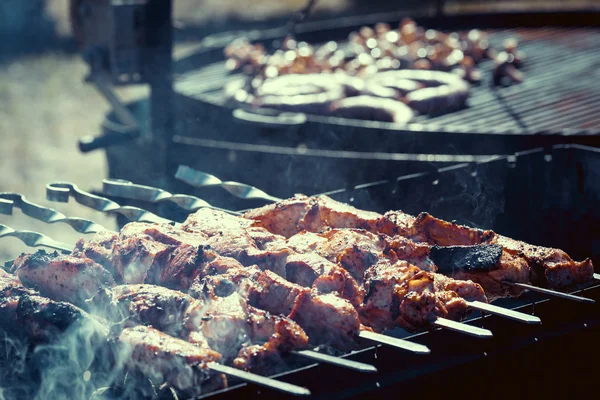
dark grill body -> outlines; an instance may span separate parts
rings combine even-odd
[[[600,59],[597,22],[600,17],[598,13],[559,12],[530,14],[524,13],[416,18],[421,26],[449,30],[467,30],[475,27],[489,31],[493,47],[500,48],[505,37],[520,38],[520,47],[527,55],[523,68],[526,78],[522,84],[497,88],[491,85],[492,60],[482,63],[484,81],[473,89],[466,109],[444,115],[416,117],[415,123],[403,128],[393,124],[315,116],[283,122],[275,116],[238,114],[225,100],[222,89],[231,78],[224,69],[223,48],[239,34],[223,35],[210,39],[202,50],[175,63],[175,90],[176,130],[173,143],[168,152],[169,171],[159,170],[153,155],[156,150],[151,141],[138,142],[134,153],[130,145],[107,148],[110,176],[152,185],[158,175],[169,182],[178,164],[185,164],[228,180],[240,181],[257,186],[279,197],[285,197],[297,191],[312,194],[417,172],[444,164],[393,157],[388,153],[431,154],[507,154],[536,147],[547,147],[561,143],[576,143],[595,146],[599,143],[600,121],[594,111],[600,102],[600,90],[597,64]],[[315,44],[329,40],[345,40],[349,32],[363,25],[387,20],[394,25],[406,14],[343,18],[333,21],[307,23],[298,27],[299,38]],[[278,30],[250,31],[250,38],[269,44],[282,33]],[[130,106],[142,122],[150,120],[148,102],[142,101]],[[130,168],[132,156],[143,172],[138,174]],[[109,128],[105,128],[106,133],[115,133]],[[114,122],[114,115],[107,118]]]

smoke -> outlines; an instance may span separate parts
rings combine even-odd
[[[35,399],[57,399],[61,398],[78,399],[89,399],[94,390],[100,385],[109,385],[113,383],[114,377],[114,372],[109,364],[111,357],[107,357],[107,328],[93,319],[89,319],[80,324],[76,323],[60,336],[55,344],[38,346],[34,349],[32,357],[35,361],[40,373],[40,385]]]

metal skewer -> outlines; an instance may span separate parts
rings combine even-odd
[[[80,189],[77,185],[67,182],[53,182],[46,185],[46,195],[48,200],[60,202],[67,202],[71,196],[79,203],[93,209],[103,212],[120,214],[132,221],[158,223],[169,223],[173,221],[158,216],[150,212],[137,207],[125,206],[121,206],[117,203],[109,199],[91,194]]]
[[[14,237],[19,239],[28,246],[33,247],[48,247],[57,250],[69,252],[72,250],[72,246],[54,240],[45,235],[36,232],[25,230],[15,230],[5,225],[0,224],[0,237]]]
[[[175,204],[186,211],[193,212],[203,208],[209,208],[235,215],[241,215],[241,213],[213,206],[207,202],[197,197],[183,194],[173,194],[162,189],[149,186],[135,184],[129,181],[112,179],[105,179],[103,182],[103,192],[111,196],[120,197],[154,203],[159,203],[167,201]]]
[[[521,312],[508,309],[490,304],[477,301],[466,301],[467,305],[472,308],[483,311],[517,321],[529,324],[540,324],[541,322],[540,318],[536,316],[527,314]]]
[[[279,381],[274,379],[258,375],[214,362],[210,362],[206,365],[212,370],[226,374],[240,379],[249,382],[293,395],[302,396],[309,396],[311,393],[309,389],[288,383]]]
[[[263,199],[274,203],[283,199],[272,196],[253,186],[237,182],[229,181],[223,181],[215,176],[199,171],[184,165],[179,165],[175,178],[181,180],[192,186],[201,188],[203,187],[220,186],[234,196],[243,199]]]
[[[337,357],[321,353],[316,351],[306,350],[292,350],[291,354],[297,355],[306,358],[325,363],[332,364],[339,366],[344,363],[345,368],[351,369],[356,371],[368,373],[376,373],[377,369],[373,365]]]
[[[107,229],[96,223],[90,220],[74,217],[68,217],[61,213],[51,208],[42,206],[28,201],[22,194],[5,192],[0,194],[0,214],[11,215],[14,207],[20,208],[23,214],[33,218],[50,224],[55,223],[65,223],[71,226],[75,231],[86,234],[106,231]]]
[[[359,332],[359,337],[380,343],[388,345],[402,349],[410,351],[417,354],[429,354],[430,350],[427,346],[401,339],[396,338],[382,334],[363,330]]]
[[[475,337],[480,338],[490,338],[494,336],[491,331],[487,329],[481,328],[447,319],[438,317],[434,322],[434,325],[438,327],[444,328]]]
[[[527,284],[522,283],[508,282],[502,282],[512,286],[516,286],[533,291],[545,294],[552,296],[566,299],[580,302],[593,304],[596,300],[592,299],[579,296],[539,287]]]

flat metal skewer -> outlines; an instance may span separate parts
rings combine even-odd
[[[489,338],[493,337],[493,333],[488,329],[476,327],[471,325],[465,324],[444,318],[438,317],[433,323],[435,326],[448,329],[457,332],[469,335],[474,337],[481,338]]]
[[[508,282],[502,282],[504,283],[513,286],[521,287],[522,288],[556,297],[562,298],[579,302],[592,304],[596,302],[594,301],[596,300],[588,298],[571,294],[560,292],[553,290],[522,283]]]
[[[154,187],[136,184],[126,180],[108,179],[103,179],[103,193],[111,196],[120,197],[152,203],[170,202],[187,211],[192,212],[196,211],[202,208],[209,208],[235,215],[241,215],[241,213],[213,206],[207,202],[197,197],[184,194],[173,194],[162,189]]]
[[[363,330],[359,332],[359,337],[376,342],[388,345],[405,350],[418,354],[430,354],[430,349],[426,346],[420,344],[397,338],[378,333]]]
[[[175,178],[184,182],[192,186],[202,188],[202,187],[219,186],[234,196],[243,199],[261,199],[273,202],[281,201],[283,199],[272,196],[257,188],[256,187],[238,182],[228,181],[223,181],[213,175],[199,171],[187,166],[180,165],[176,173]]]
[[[370,373],[376,373],[377,369],[375,366],[368,364],[333,356],[321,353],[316,351],[306,350],[293,350],[289,353],[296,355],[309,359],[341,367],[350,369],[361,372]]]
[[[48,200],[60,202],[68,202],[71,195],[78,203],[98,211],[109,213],[117,213],[122,215],[132,221],[156,223],[169,223],[173,221],[158,216],[146,210],[140,208],[127,206],[122,206],[115,202],[106,198],[94,195],[82,190],[75,184],[68,182],[53,182],[46,185],[46,195]]]
[[[299,386],[255,374],[213,362],[209,362],[207,365],[209,369],[229,375],[240,379],[249,382],[293,395],[300,396],[309,396],[311,393],[309,389]]]
[[[69,252],[73,250],[73,246],[53,240],[47,236],[36,232],[25,230],[15,230],[3,224],[0,224],[0,237],[13,237],[17,238],[30,247],[48,247],[57,250]]]
[[[536,316],[508,309],[494,305],[477,301],[466,301],[467,305],[471,308],[483,311],[510,319],[520,322],[531,324],[541,324],[541,319]]]
[[[107,229],[100,225],[90,220],[76,217],[68,217],[54,209],[36,204],[29,201],[21,194],[9,192],[0,193],[0,214],[11,215],[14,207],[20,208],[23,214],[33,218],[50,224],[55,223],[65,223],[72,227],[75,231],[86,234],[106,231]]]

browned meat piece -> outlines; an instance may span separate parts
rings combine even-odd
[[[326,294],[335,292],[345,299],[349,301],[353,306],[358,307],[362,304],[364,298],[365,292],[361,285],[343,268],[336,265],[325,274],[322,275],[315,280],[312,287],[322,294]]]
[[[183,325],[184,314],[194,299],[190,296],[181,292],[154,285],[144,284],[134,284],[132,285],[121,285],[98,292],[88,303],[90,309],[94,314],[103,316],[112,322],[119,322],[128,319],[137,323],[150,326],[172,335],[179,335]]]
[[[262,227],[275,234],[282,235],[288,238],[303,230],[299,228],[299,224],[314,203],[314,199],[303,195],[296,195],[295,197],[271,204],[255,209],[250,210],[245,213],[244,217],[252,220],[256,226]]]
[[[357,313],[353,306],[346,300],[334,294],[319,295],[317,292],[289,282],[270,271],[263,271],[256,281],[256,284],[249,293],[249,301],[255,306],[275,314],[285,314],[298,323],[307,333],[312,343],[319,344],[329,344],[343,351],[356,347],[355,338],[360,328],[360,321]]]
[[[61,336],[67,330],[77,333],[81,327],[88,343],[95,345],[105,340],[108,333],[107,327],[101,321],[75,306],[66,302],[59,302],[40,296],[35,290],[24,287],[17,277],[0,270],[0,325],[2,330],[22,338],[27,338],[29,344],[33,345],[52,342]]]
[[[405,237],[399,236],[388,238],[386,252],[395,253],[392,255],[390,254],[388,258],[393,259],[397,258],[408,262],[425,271],[435,272],[437,268],[433,261],[429,258],[430,250],[430,246],[425,243],[419,243]]]
[[[273,315],[248,305],[246,300],[237,293],[233,293],[225,297],[215,297],[202,301],[195,301],[186,314],[185,325],[189,332],[189,341],[197,341],[199,336],[213,348],[222,353],[226,360],[232,361],[235,366],[242,369],[268,371],[268,366],[280,361],[282,354],[293,349],[301,349],[306,347],[308,343],[308,338],[302,329],[294,322],[287,318]]]
[[[405,229],[409,237],[418,242],[423,242],[442,246],[459,245],[469,245],[480,244],[495,234],[491,231],[486,231],[459,225],[436,218],[427,213],[421,213],[416,218],[401,212],[387,212],[384,217],[394,223],[398,223]]]
[[[323,275],[328,275],[336,266],[335,264],[317,254],[311,253],[305,254],[295,254],[288,256],[286,264],[286,280],[304,287],[311,287],[317,278],[321,277]]]
[[[374,232],[379,232],[388,234],[396,229],[395,225],[377,213],[359,210],[351,206],[336,201],[326,196],[312,197],[297,194],[295,197],[249,211],[245,214],[246,218],[253,219],[256,226],[261,226],[274,233],[288,237],[305,230],[311,232],[321,232],[333,228],[357,228],[364,229]]]
[[[103,266],[103,267],[113,273],[112,254],[114,244],[118,239],[118,235],[111,232],[100,232],[95,234],[91,239],[87,240],[81,239],[77,242],[73,251],[72,255],[76,257],[88,258]]]
[[[561,250],[532,245],[499,235],[494,235],[488,241],[488,243],[496,243],[502,245],[504,252],[513,256],[513,259],[521,258],[525,260],[529,266],[529,272],[531,281],[537,284],[540,284],[554,288],[571,287],[579,285],[588,282],[593,278],[594,268],[591,260],[589,259],[579,262],[574,261],[568,254]],[[511,279],[515,283],[517,280]]]
[[[116,340],[120,350],[118,353],[120,365],[124,365],[129,369],[139,371],[153,381],[159,383],[167,382],[177,389],[195,395],[215,390],[226,386],[226,380],[224,376],[210,371],[206,363],[219,360],[222,356],[213,350],[207,349],[168,335],[150,327],[142,326],[124,329]]]
[[[415,218],[407,214],[399,212],[387,212],[385,217],[394,223],[401,224],[404,231],[416,241],[444,246],[459,245],[471,245],[484,243],[491,244],[499,244],[504,248],[496,269],[487,273],[476,273],[458,272],[452,276],[459,279],[471,279],[481,284],[490,298],[519,295],[523,291],[502,284],[502,281],[530,283],[557,288],[566,288],[582,284],[591,280],[593,272],[593,265],[589,259],[579,262],[575,262],[562,250],[554,249],[531,245],[499,235],[489,230],[482,230],[459,225],[436,218],[426,213],[421,214]]]
[[[331,230],[320,234],[316,234],[308,232],[303,232],[291,237],[288,241],[288,245],[297,252],[302,253],[313,251],[317,254],[333,262],[337,263],[351,274],[354,279],[362,281],[364,271],[376,262],[379,257],[383,256],[383,252],[387,246],[384,236],[377,235],[361,229],[331,229]]]
[[[336,292],[356,306],[360,305],[364,296],[364,291],[352,276],[343,268],[317,254],[308,252],[304,254],[295,254],[288,257],[286,265],[286,279],[291,282],[298,284],[304,287],[312,287],[318,290],[318,292],[324,294]]]
[[[406,124],[413,118],[414,114],[410,108],[401,102],[394,99],[382,98],[373,96],[363,95],[362,96],[350,97],[337,101],[331,105],[330,112],[333,116],[356,119],[378,121],[400,124]]]
[[[203,268],[211,257],[218,257],[215,253],[208,250],[203,246],[194,246],[187,244],[170,247],[163,257],[157,259],[149,269],[145,281],[146,282],[155,284],[178,290],[187,291],[190,287],[197,276],[200,275]]]
[[[48,253],[41,249],[33,254],[25,254],[16,259],[13,268],[15,273],[26,286],[37,288],[41,294],[59,301],[68,301],[75,304],[81,304],[102,288],[114,286],[113,276],[101,266],[90,259],[55,253]]]
[[[159,265],[163,264],[159,261],[168,257],[174,246],[161,243],[156,241],[145,235],[140,235],[118,240],[114,245],[112,258],[115,270],[120,282],[127,283],[145,283],[148,271],[155,262]]]
[[[516,59],[515,54],[507,52],[500,52],[495,59],[496,66],[493,73],[493,83],[498,86],[501,85],[508,86],[515,83],[521,83],[524,79],[523,73],[517,69],[519,63]]]
[[[245,265],[257,265],[262,269],[266,269],[274,271],[282,276],[285,276],[285,260],[290,253],[287,249],[271,250],[261,250],[257,242],[263,247],[266,242],[265,237],[269,236],[267,232],[260,232],[260,229],[254,228],[250,229],[253,221],[231,215],[211,209],[202,209],[188,217],[182,227],[189,232],[200,232],[208,236],[206,243],[220,255],[228,257],[233,257]]]
[[[470,281],[456,281],[438,274],[424,271],[404,261],[391,262],[387,260],[382,260],[365,273],[365,287],[367,291],[364,305],[361,310],[362,321],[378,331],[398,326],[411,330],[420,329],[430,326],[436,317],[447,317],[453,319],[459,319],[467,313],[467,305],[465,300],[475,300],[486,301],[482,287]],[[460,296],[457,291],[461,292],[465,297]]]
[[[187,232],[187,231],[169,224],[153,224],[147,223],[133,222],[124,226],[120,233],[120,238],[141,237],[148,239],[152,239],[160,243],[167,245],[175,245],[188,244],[197,246],[205,244],[205,242],[208,236],[197,231],[193,233]]]

